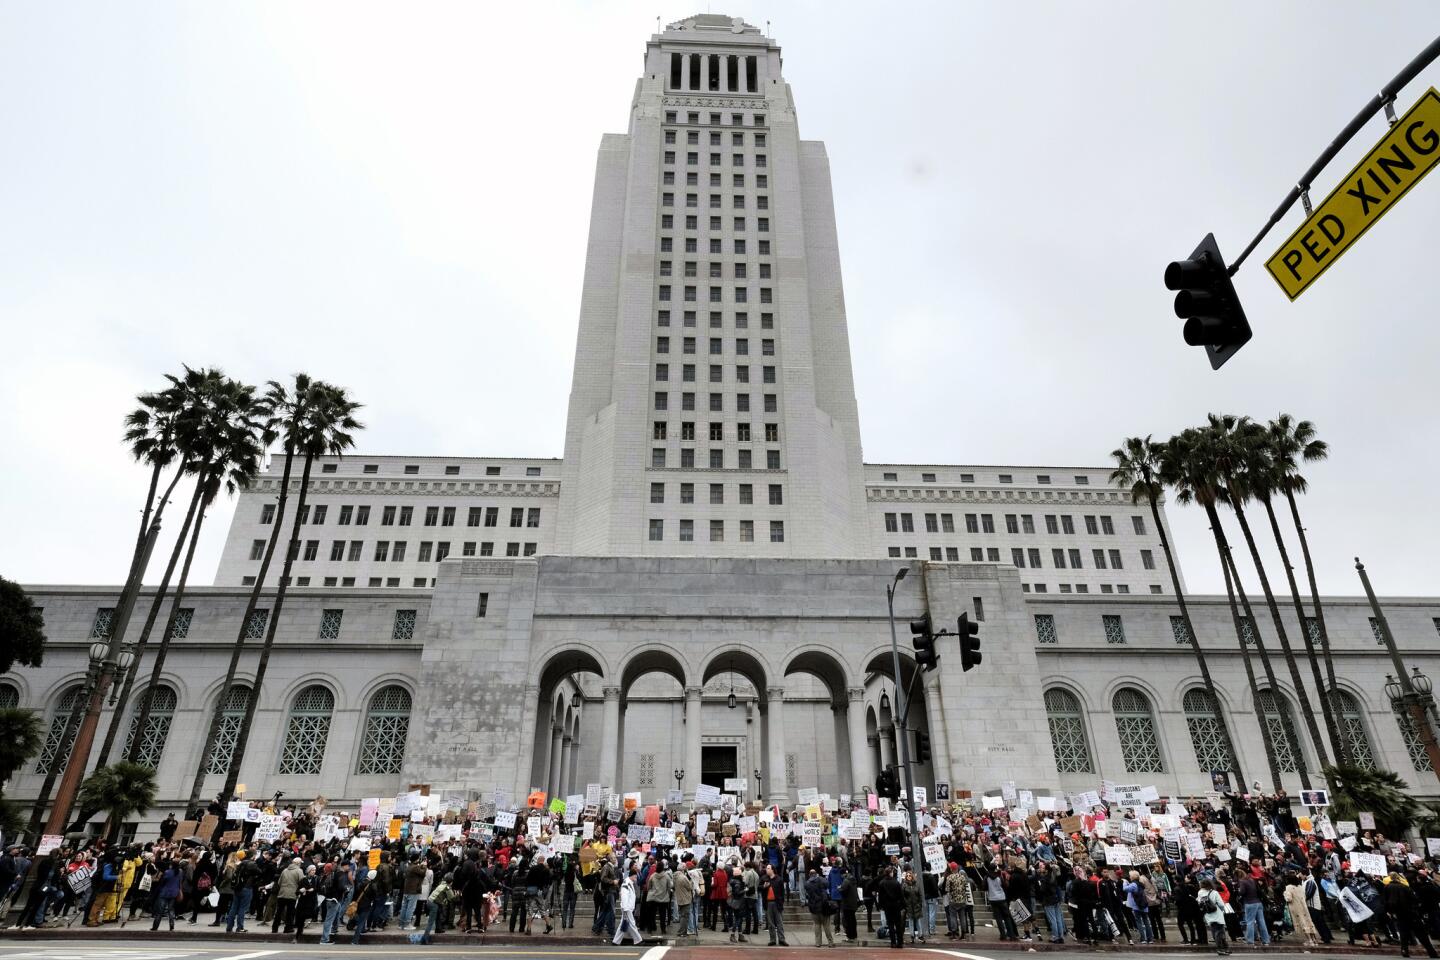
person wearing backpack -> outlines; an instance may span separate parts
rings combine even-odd
[[[1150,908],[1149,898],[1145,887],[1140,881],[1139,871],[1131,870],[1123,887],[1125,895],[1125,905],[1134,918],[1136,927],[1143,945],[1155,942],[1149,914]]]
[[[1218,956],[1227,956],[1231,953],[1227,941],[1226,914],[1226,904],[1216,891],[1214,882],[1207,877],[1201,881],[1199,894],[1197,900],[1204,921],[1207,925]]]
[[[335,931],[343,925],[353,891],[354,880],[358,875],[360,853],[357,852],[352,860],[348,861],[343,860],[328,866],[322,890],[324,897],[322,912],[323,918],[320,944],[332,944]]]

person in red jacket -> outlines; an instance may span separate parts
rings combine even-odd
[[[723,866],[717,865],[712,875],[707,902],[709,917],[708,927],[714,931],[718,914],[726,919],[724,931],[729,932],[728,914],[724,906],[728,891],[730,877],[728,872]]]

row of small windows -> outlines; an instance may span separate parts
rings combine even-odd
[[[755,503],[753,483],[736,484],[736,502],[742,505],[750,505]],[[710,483],[708,487],[708,503],[712,505],[726,504],[725,483]],[[679,485],[679,504],[696,504],[696,484],[682,481]],[[649,493],[649,502],[653,504],[666,504],[666,483],[651,482]],[[783,484],[768,484],[766,494],[768,504],[778,506],[784,503]]]
[[[736,303],[749,303],[748,288],[743,286],[732,287],[732,301]],[[698,301],[698,288],[693,285],[685,285],[682,291],[684,302],[694,302]],[[708,289],[708,301],[712,303],[723,302],[723,287],[711,285]],[[662,302],[672,301],[672,286],[663,283],[658,289],[658,299]],[[773,302],[772,288],[759,288],[759,303],[766,304]]]
[[[708,459],[705,469],[721,470],[728,469],[724,449],[713,448],[708,451]],[[650,469],[667,469],[669,465],[668,450],[662,447],[652,448]],[[737,450],[735,469],[742,470],[754,470],[753,451],[746,449]],[[698,469],[693,448],[681,448],[678,469]],[[765,470],[781,470],[781,455],[779,450],[765,450]]]
[[[708,230],[719,231],[723,229],[723,216],[711,215],[708,221]],[[698,216],[694,214],[686,214],[684,220],[684,230],[698,230]],[[666,230],[674,229],[674,214],[664,213],[661,218],[661,229]],[[757,232],[769,232],[769,218],[759,216],[756,220]],[[732,222],[735,231],[747,230],[745,217],[734,217]],[[762,239],[757,242],[760,255],[769,255],[769,241]],[[687,252],[696,252],[692,249],[687,244]],[[712,245],[712,252],[718,252]]]
[[[724,412],[724,394],[712,391],[708,396],[708,408],[710,412]],[[734,397],[736,411],[742,413],[751,412],[751,396],[747,393],[736,393]],[[680,411],[695,411],[696,393],[685,391],[680,394]],[[767,393],[762,396],[763,412],[768,413],[778,412],[778,395]],[[669,393],[665,391],[657,391],[654,396],[654,410],[669,411]],[[774,367],[765,367],[766,383],[774,383]],[[663,381],[668,378],[668,373],[665,377],[656,377]]]
[[[1052,477],[1048,474],[1037,474],[1035,483],[1039,485],[1052,485]],[[923,472],[921,476],[921,483],[937,483],[937,474],[932,472]],[[1073,484],[1083,486],[1089,486],[1090,477],[1083,475],[1073,475]],[[883,472],[882,476],[883,482],[898,482],[898,472]],[[975,473],[960,473],[959,483],[975,483]],[[998,482],[1002,484],[1012,484],[1014,480],[1014,474],[998,474]]]
[[[1122,687],[1112,696],[1111,707],[1125,770],[1130,773],[1165,773],[1164,756],[1151,702],[1144,692],[1132,687]],[[1056,768],[1059,773],[1095,773],[1083,709],[1074,692],[1056,686],[1045,691],[1044,698]],[[1187,690],[1181,699],[1186,725],[1197,766],[1202,772],[1227,771],[1233,766],[1214,700],[1206,689],[1197,687]],[[1260,691],[1257,706],[1264,734],[1270,741],[1281,772],[1297,772],[1301,748],[1290,702],[1269,689]],[[1356,765],[1366,769],[1376,769],[1375,752],[1365,726],[1364,713],[1357,699],[1349,691],[1339,690],[1336,697],[1341,730]],[[1395,715],[1412,764],[1417,773],[1431,771],[1430,761],[1407,713]]]
[[[746,132],[741,130],[731,130],[731,147],[743,147],[745,143]],[[685,132],[687,145],[699,145],[701,137],[701,130],[687,130]],[[710,146],[722,146],[723,133],[717,130],[708,131],[708,142]],[[762,131],[755,131],[750,134],[756,147],[766,147],[767,134]],[[666,129],[664,133],[664,142],[668,145],[676,145],[679,133],[676,129]]]
[[[734,366],[734,379],[737,384],[751,384],[750,367],[747,363]],[[710,364],[708,368],[708,383],[724,383],[724,364]],[[657,363],[655,367],[655,381],[659,383],[670,383],[670,363]],[[681,364],[681,383],[696,383],[696,364]],[[773,384],[777,382],[777,369],[772,366],[764,366],[762,370],[763,384]],[[690,400],[691,406],[685,409],[693,409],[694,398],[692,393]],[[743,409],[748,410],[748,394]],[[682,404],[686,400],[682,396]]]
[[[1058,639],[1053,614],[1035,614],[1037,640],[1041,643],[1057,643]],[[1125,638],[1122,621],[1120,615],[1104,615],[1103,620],[1107,642],[1124,644]],[[1194,642],[1184,616],[1170,615],[1169,621],[1174,641],[1179,644],[1188,645]],[[1247,645],[1255,645],[1257,641],[1254,625],[1249,617],[1241,616],[1239,620],[1241,636]],[[1315,617],[1305,617],[1305,627],[1311,642],[1317,643],[1321,640],[1318,621]],[[1379,625],[1375,617],[1369,617],[1371,627],[1378,635]],[[1118,593],[1129,593],[1129,588],[1124,585],[1118,585]],[[1440,617],[1432,618],[1436,629],[1440,633]],[[1076,591],[1081,593],[1088,592],[1083,585],[1076,585]],[[1108,593],[1109,584],[1101,585],[1102,592]],[[941,559],[934,553],[939,548],[932,548],[932,559]],[[1158,586],[1152,586],[1152,592],[1160,592]],[[1070,593],[1062,583],[1061,592]],[[980,549],[973,548],[972,555]],[[977,561],[979,556],[971,556]]]
[[[329,562],[359,562],[365,558],[365,541],[335,540],[331,542],[328,558]],[[406,562],[408,558],[408,541],[374,541],[371,560],[378,562]],[[420,541],[414,558],[415,562],[441,562],[451,554],[452,541]],[[319,560],[321,540],[307,540],[297,544],[293,560],[314,561]],[[495,543],[491,541],[466,541],[461,544],[462,556],[493,556]],[[267,541],[253,540],[250,559],[257,560],[262,557]],[[507,556],[522,556],[522,543],[512,542],[507,545]],[[537,543],[523,543],[523,556],[534,555]]]
[[[733,254],[741,256],[747,255],[748,243],[746,238],[738,237],[731,239]],[[710,254],[723,255],[723,238],[708,238],[707,249]],[[684,240],[684,253],[698,253],[698,238],[687,236]],[[757,243],[757,255],[766,256],[771,254],[770,239],[759,239]],[[673,237],[665,236],[660,239],[660,249],[662,253],[673,252]],[[662,218],[662,228],[673,229],[673,215],[666,214]],[[696,224],[688,224],[686,229],[697,229]],[[693,220],[693,216],[687,216],[687,220]],[[769,266],[763,263],[759,266]]]
[[[696,540],[695,520],[691,519],[676,520],[677,538],[679,542],[691,542]],[[718,519],[708,520],[709,542],[724,542],[726,538],[726,521]],[[666,520],[661,519],[649,519],[648,524],[648,540],[654,542],[664,541]],[[751,520],[739,520],[738,525],[738,541],[743,543],[755,541],[755,522]],[[784,522],[779,520],[771,520],[769,524],[769,542],[780,543],[785,541]]]
[[[735,424],[735,440],[739,442],[752,442],[752,425],[747,422]],[[696,424],[692,421],[685,421],[680,424],[679,440],[684,441],[694,441],[696,437]],[[668,440],[669,429],[667,421],[654,421],[652,428],[652,440]],[[725,435],[723,422],[709,422],[708,427],[708,439],[712,441],[724,441]],[[775,423],[767,423],[763,425],[765,442],[779,442],[779,425]]]
[[[692,355],[697,353],[699,338],[692,336],[681,337],[680,347],[683,354]],[[750,354],[750,339],[743,337],[733,339],[733,349],[736,355],[744,356]],[[656,336],[655,349],[656,354],[669,354],[671,350],[671,337],[667,335]],[[720,337],[710,337],[707,344],[708,354],[713,355],[721,355],[724,349],[724,339]],[[772,338],[762,338],[760,342],[760,351],[763,356],[775,356],[776,341]]]
[[[709,166],[716,167],[723,165],[723,154],[719,152],[710,152],[707,157]],[[746,163],[746,153],[732,153],[731,158],[731,167],[744,167]],[[686,166],[699,166],[700,152],[689,150],[686,154]],[[753,154],[754,165],[758,170],[767,168],[767,155],[762,153]],[[677,161],[676,150],[665,150],[663,154],[663,162],[667,165],[675,165]]]
[[[736,190],[743,190],[747,188],[745,173],[732,173],[731,180],[731,187]],[[708,180],[709,187],[715,189],[723,189],[723,175],[718,172],[710,172]],[[690,171],[685,174],[685,186],[690,187],[699,187],[699,173],[694,171]],[[754,179],[754,188],[759,189],[768,189],[768,174],[755,174]],[[672,186],[676,184],[676,175],[674,171],[665,171],[662,176],[662,185]]]
[[[730,125],[734,127],[745,126],[745,113],[731,113],[730,118]],[[723,114],[711,111],[708,115],[708,123],[712,126],[720,126],[723,122]],[[699,112],[687,112],[685,123],[691,125],[701,124],[701,116]],[[672,125],[683,122],[678,120],[678,111],[666,111],[664,123]],[[756,113],[751,116],[752,125],[756,127],[764,127],[766,118],[764,113]],[[678,53],[671,56],[680,56]]]
[[[338,507],[336,521],[338,525],[368,525],[373,510],[370,505],[345,504]],[[410,526],[414,519],[415,507],[387,505],[381,508],[379,524],[383,526]],[[424,526],[452,526],[456,524],[458,507],[425,506],[422,515]],[[472,527],[496,527],[499,523],[501,507],[468,507],[466,517],[466,525]],[[541,519],[541,508],[510,507],[509,526],[539,528]],[[301,524],[324,525],[328,516],[330,504],[305,504],[300,511]],[[265,525],[274,523],[277,504],[267,503],[261,506],[260,524]]]
[[[731,194],[731,209],[747,209],[747,196],[743,194]],[[721,209],[725,207],[722,194],[709,194],[708,199],[708,209]],[[699,195],[695,193],[686,193],[684,200],[684,207],[695,209],[700,207]],[[661,207],[676,207],[676,198],[673,192],[662,192]],[[761,194],[754,197],[756,210],[769,210],[768,195]],[[692,272],[687,276],[695,276]]]
[[[1090,585],[1085,583],[1058,583],[1057,587],[1059,594],[1090,594]],[[1101,583],[1099,587],[1099,592],[1106,595],[1113,594],[1127,595],[1131,593],[1130,585],[1126,584],[1119,584]],[[1047,583],[1030,583],[1022,583],[1022,591],[1028,593],[1046,594],[1050,591]],[[1157,595],[1163,594],[1163,587],[1159,584],[1150,584],[1149,589],[1150,593]]]
[[[740,311],[733,314],[734,325],[736,329],[748,329],[748,312]],[[671,311],[660,309],[657,313],[657,326],[668,329],[671,325]],[[697,324],[697,311],[686,310],[682,314],[683,327],[694,328]],[[772,330],[774,326],[773,313],[763,311],[760,315],[760,326],[762,330]],[[722,311],[709,311],[709,326],[713,329],[722,328],[723,316]]]
[[[443,470],[443,476],[456,476],[461,475],[461,465],[444,465]],[[402,469],[403,475],[420,475],[420,464],[405,464]],[[321,463],[321,473],[326,474],[333,474],[338,472],[338,463]],[[362,474],[379,474],[380,464],[362,464]],[[502,467],[498,466],[485,466],[484,471],[484,476],[500,476]],[[525,471],[525,477],[537,477],[541,475],[541,468],[537,466],[526,466]]]
[[[412,706],[411,694],[405,687],[392,684],[377,690],[368,701],[354,773],[361,775],[395,775],[401,771]],[[335,704],[333,692],[318,683],[302,689],[290,703],[277,774],[316,775],[321,771]],[[179,699],[174,688],[164,684],[154,689],[144,731],[136,731],[141,703],[138,697],[133,707],[126,752],[138,735],[137,763],[157,769],[167,743]],[[54,765],[62,771],[73,746],[76,727],[69,722],[83,694],[83,685],[69,687],[56,701],[45,741],[34,768],[35,774],[47,774]],[[251,693],[250,688],[236,684],[226,692],[221,709],[221,727],[206,773],[227,774]],[[0,705],[18,706],[18,689],[8,684],[0,686]],[[412,629],[414,611],[410,611]]]
[[[1032,534],[1037,532],[1034,514],[1004,514],[1003,519],[1007,534]],[[1107,515],[1084,515],[1082,519],[1088,535],[1115,535],[1114,519]],[[1047,534],[1076,534],[1075,518],[1071,515],[1042,515]],[[966,533],[996,533],[995,515],[966,513],[964,517]],[[910,513],[887,513],[883,514],[886,532],[915,532],[914,514]],[[925,532],[955,532],[954,515],[949,513],[925,513],[924,518]],[[1131,515],[1134,534],[1141,536],[1148,535],[1144,516]]]

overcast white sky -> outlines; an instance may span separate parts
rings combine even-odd
[[[0,574],[29,583],[118,583],[123,577],[145,480],[118,442],[132,397],[181,365],[217,365],[252,383],[302,370],[347,386],[367,405],[360,449],[372,453],[560,456],[596,148],[603,133],[622,130],[655,15],[674,21],[701,9],[686,3],[85,3],[12,0],[0,5],[0,405]],[[1381,593],[1435,595],[1437,346],[1435,275],[1440,242],[1440,180],[1420,184],[1297,303],[1290,305],[1261,265],[1300,219],[1294,211],[1236,278],[1256,338],[1218,374],[1182,339],[1160,273],[1211,229],[1233,259],[1306,166],[1369,97],[1440,30],[1440,9],[1430,3],[938,3],[747,2],[721,11],[774,25],[805,136],[829,145],[867,461],[1099,465],[1127,434],[1169,434],[1217,409],[1267,418],[1282,410],[1316,421],[1334,456],[1309,470],[1313,492],[1302,502],[1325,593],[1358,593],[1351,557],[1362,555]],[[1203,516],[1191,507],[1170,514],[1191,589],[1222,589]],[[1383,132],[1377,119],[1318,181],[1317,202]],[[208,583],[231,515],[228,503],[213,513],[195,570]],[[1402,111],[1440,79],[1439,63],[1401,94]]]

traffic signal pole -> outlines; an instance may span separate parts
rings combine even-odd
[[[912,850],[912,864],[921,898],[920,916],[922,925],[928,922],[928,905],[924,890],[924,863],[915,804],[915,784],[909,756],[908,730],[902,727],[897,736],[901,765],[904,771]],[[886,589],[892,647],[893,678],[897,697],[897,713],[903,723],[908,717],[908,695],[901,692],[899,650],[896,632],[893,599],[898,584],[909,573],[909,567],[900,569],[892,583]]]

